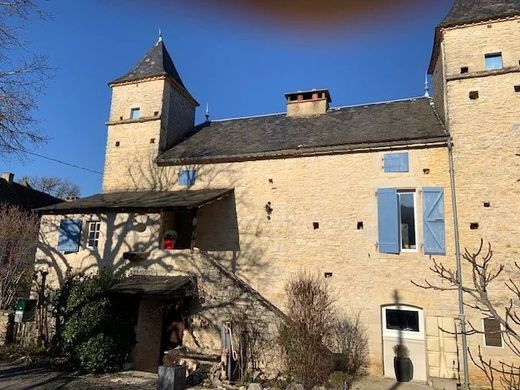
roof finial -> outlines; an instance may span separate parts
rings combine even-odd
[[[163,41],[162,32],[160,28],[159,27],[158,40],[156,44],[156,45]]]
[[[430,88],[429,89],[428,75],[429,74],[425,73],[425,81],[424,88],[425,94],[424,92],[424,97],[429,98],[431,97],[429,92]]]
[[[210,113],[209,108],[209,103],[206,103],[206,108],[205,112],[206,122],[209,122]]]

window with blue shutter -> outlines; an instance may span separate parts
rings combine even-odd
[[[397,190],[394,188],[388,188],[384,189],[378,189],[377,193],[378,205],[378,241],[379,251],[382,253],[389,253],[396,254],[400,253],[399,222],[399,211]]]
[[[195,184],[196,178],[196,170],[192,169],[188,169],[190,170],[182,170],[179,172],[178,181],[179,185],[184,186],[192,186]]]
[[[424,253],[434,255],[443,255],[446,253],[445,244],[445,227],[444,204],[444,192],[443,188],[423,188],[423,204],[424,244]]]
[[[409,158],[408,153],[389,153],[384,155],[383,162],[384,160],[384,173],[399,172],[409,172]]]
[[[58,247],[57,249],[62,252],[77,252],[79,248],[81,236],[81,230],[82,224],[81,220],[62,220],[60,223],[59,232]]]

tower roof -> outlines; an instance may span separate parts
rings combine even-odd
[[[501,19],[514,16],[520,16],[520,0],[455,0],[449,13],[437,27],[436,30],[433,50],[428,73],[432,74],[438,57],[441,34],[440,30],[444,28],[453,27],[466,24],[482,22],[492,20]]]
[[[449,13],[444,20],[437,26],[441,28],[450,27],[463,24],[479,22],[488,20],[520,15],[520,0],[455,0],[453,5]]]
[[[133,69],[121,77],[109,82],[112,84],[138,80],[150,77],[159,76],[169,76],[178,84],[187,91],[171,58],[162,39],[159,40],[136,65]]]

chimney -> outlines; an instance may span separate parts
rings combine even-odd
[[[287,116],[296,117],[300,116],[319,115],[327,112],[331,98],[328,89],[314,89],[307,91],[299,91],[285,94],[287,102]]]
[[[1,178],[5,180],[9,183],[12,183],[14,180],[14,174],[10,172],[4,172],[3,174],[2,172]]]

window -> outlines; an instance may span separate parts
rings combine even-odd
[[[179,185],[184,186],[192,186],[195,184],[197,173],[196,175],[196,170],[192,169],[187,169],[189,170],[182,170],[179,172],[178,181]]]
[[[87,243],[87,247],[93,249],[97,249],[98,247],[101,223],[96,221],[92,221],[88,222],[88,232]]]
[[[493,318],[487,318],[483,319],[484,331],[485,345],[489,347],[502,347],[503,345],[502,340],[502,336],[501,332],[502,330],[501,325],[499,321]]]
[[[58,241],[58,250],[62,252],[76,252],[79,250],[79,246],[81,235],[81,230],[82,224],[81,220],[75,220],[65,219],[60,221],[60,226],[58,230],[59,234]]]
[[[405,310],[391,309],[386,309],[386,328],[390,330],[407,331],[415,332],[419,332],[419,313],[416,311]]]
[[[140,118],[140,108],[132,108],[130,118],[134,120]]]
[[[382,315],[383,335],[389,337],[405,337],[408,339],[413,338],[420,339],[424,339],[423,315],[423,311],[418,308],[402,305],[394,305],[390,306],[382,307]]]
[[[378,218],[378,245],[380,253],[398,254],[404,251],[410,251],[417,250],[416,195],[415,191],[399,191],[394,188],[385,188],[377,190]],[[424,254],[445,254],[445,230],[444,207],[444,192],[442,188],[425,188],[421,191],[423,196]]]
[[[389,153],[384,155],[383,159],[384,165],[384,173],[399,172],[409,172],[409,160],[408,153]]]
[[[400,224],[401,250],[416,250],[416,246],[415,213],[415,192],[404,192],[398,193]]]
[[[485,57],[486,70],[492,70],[501,69],[503,68],[502,53],[494,53],[490,54],[486,54]]]
[[[162,213],[162,235],[163,239],[161,248],[165,249],[190,249],[192,245],[195,216],[195,210],[177,210],[175,211],[166,211]],[[171,241],[173,236],[173,247]]]

